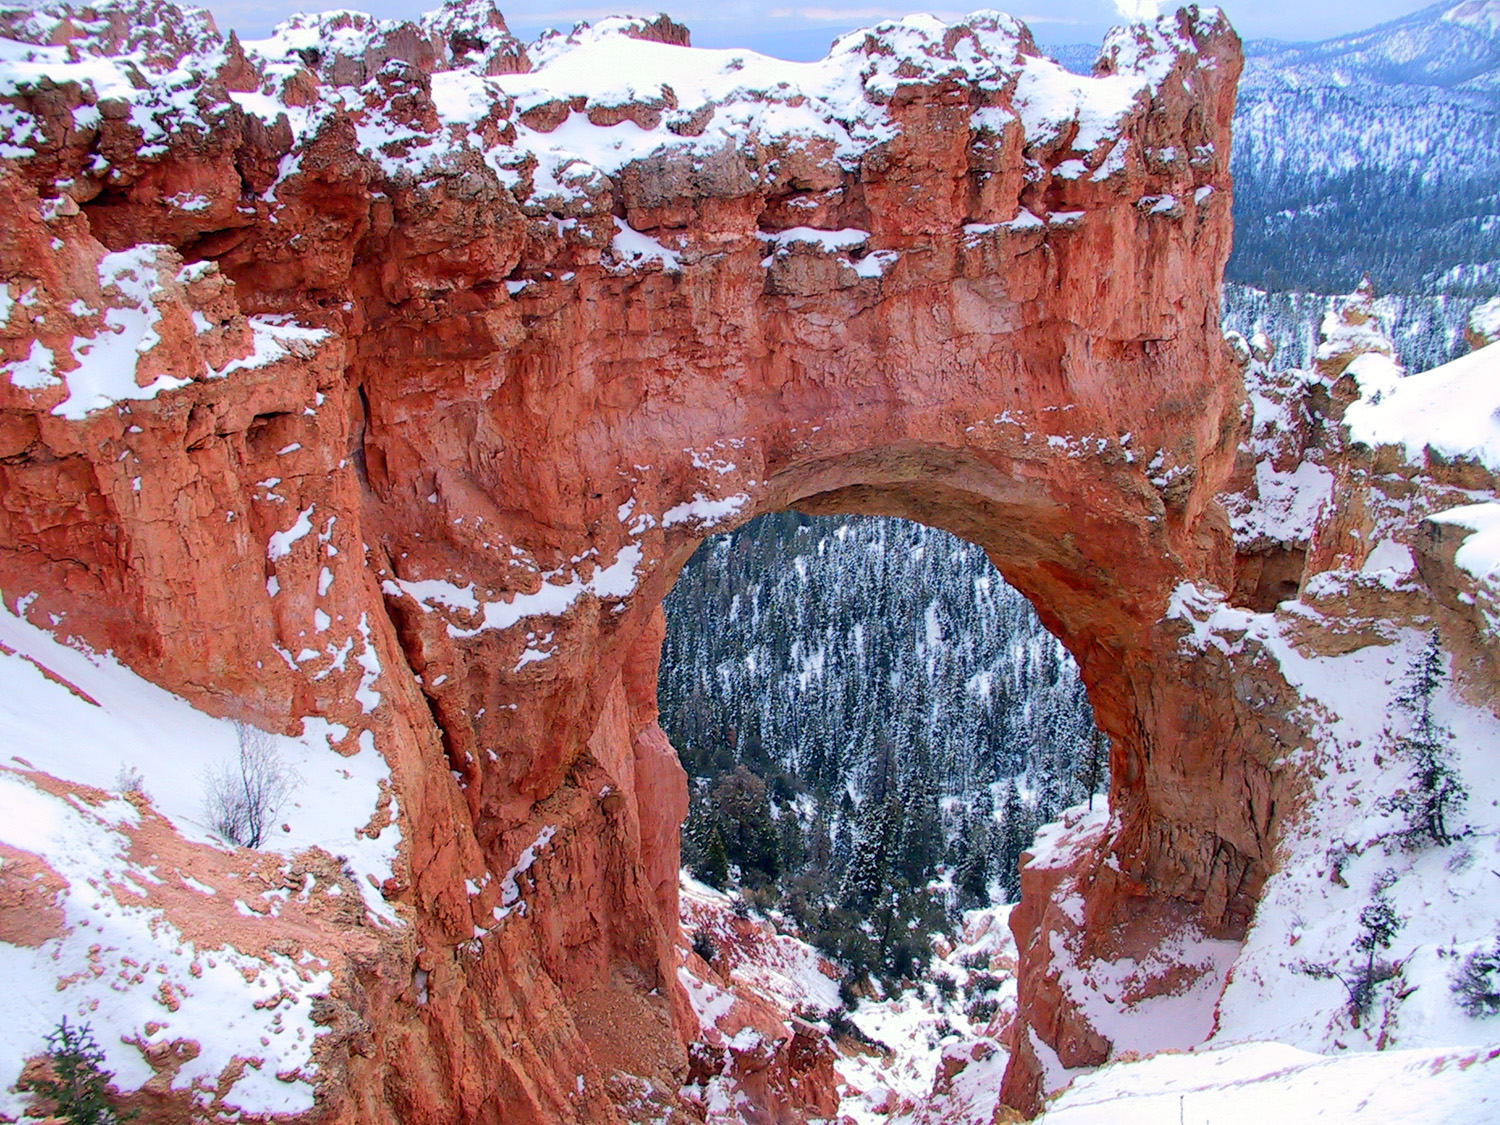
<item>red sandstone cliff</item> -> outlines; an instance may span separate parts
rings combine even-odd
[[[776,508],[905,515],[978,541],[1077,657],[1113,751],[1109,834],[1075,869],[1082,921],[1050,898],[1058,872],[1031,872],[1017,919],[1023,985],[1006,1100],[1030,1112],[1043,1094],[1041,1049],[1068,1066],[1100,1062],[1109,1050],[1048,976],[1057,934],[1082,958],[1137,953],[1180,924],[1220,937],[1243,934],[1299,782],[1277,769],[1277,748],[1303,736],[1239,690],[1231,658],[1185,654],[1166,607],[1180,582],[1252,586],[1221,503],[1242,434],[1243,381],[1219,330],[1216,293],[1230,241],[1229,126],[1241,54],[1227,23],[1192,10],[1113,34],[1091,80],[1040,59],[1024,26],[984,16],[950,28],[920,17],[844,39],[822,65],[687,52],[675,24],[614,22],[522,48],[482,3],[398,25],[342,14],[305,18],[263,45],[223,41],[202,13],[50,8],[6,16],[5,35],[37,48],[6,85],[0,269],[11,302],[0,332],[0,590],[40,625],[50,621],[208,711],[291,731],[310,715],[374,737],[398,799],[403,855],[383,891],[406,923],[357,957],[330,950],[352,1034],[324,1044],[320,1110],[336,1121],[613,1122],[646,1084],[672,1102],[700,1030],[680,984],[675,872],[685,781],[654,716],[661,599],[702,537]],[[526,912],[508,911],[502,876],[533,847]]]

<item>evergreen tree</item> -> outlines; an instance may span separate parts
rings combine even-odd
[[[118,1115],[111,1105],[108,1090],[112,1074],[103,1067],[105,1056],[93,1038],[88,1024],[70,1025],[65,1016],[56,1029],[46,1037],[49,1068],[44,1075],[27,1083],[29,1089],[52,1103],[53,1117],[78,1125],[114,1125],[135,1115]]]
[[[1438,631],[1433,630],[1424,648],[1410,665],[1402,688],[1395,701],[1395,707],[1406,716],[1408,731],[1394,737],[1395,751],[1410,762],[1409,785],[1386,802],[1387,807],[1404,815],[1406,827],[1398,834],[1406,846],[1415,848],[1430,844],[1445,845],[1453,841],[1455,830],[1452,821],[1467,800],[1467,789],[1454,768],[1451,748],[1452,734],[1436,720],[1433,711],[1434,697],[1446,679]]]
[[[715,824],[730,862],[740,867],[743,877],[754,887],[777,878],[781,869],[777,833],[771,818],[766,784],[760,777],[741,764],[734,771],[723,776],[714,787],[710,801]]]
[[[704,866],[700,875],[701,880],[709,885],[722,890],[729,889],[729,877],[727,852],[722,836],[715,826],[710,832],[705,850]]]
[[[960,897],[960,902],[966,905],[985,905],[989,901],[991,834],[991,825],[988,817],[969,820],[962,838],[964,846],[955,874],[955,881]]]
[[[934,876],[941,855],[944,833],[936,789],[926,757],[923,753],[902,788],[899,804],[902,811],[901,836],[896,855],[896,870],[909,886],[922,887]]]
[[[1092,810],[1095,796],[1107,779],[1109,742],[1108,737],[1099,730],[1086,733],[1085,754],[1075,775],[1078,782],[1086,791],[1090,810]]]
[[[1357,1028],[1373,1007],[1380,986],[1396,977],[1398,969],[1381,958],[1380,954],[1389,948],[1406,921],[1397,912],[1385,893],[1393,873],[1387,872],[1377,883],[1372,901],[1359,914],[1360,927],[1353,942],[1357,960],[1351,968],[1342,969],[1333,963],[1302,963],[1297,970],[1316,979],[1337,979],[1343,984],[1348,994],[1347,1009],[1353,1025]]]
[[[1000,823],[996,851],[998,874],[1008,902],[1017,902],[1020,897],[1020,860],[1035,833],[1030,813],[1020,796],[1013,779],[1009,779],[1003,792],[999,810]]]

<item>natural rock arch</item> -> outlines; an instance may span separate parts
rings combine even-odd
[[[1063,931],[1093,956],[1140,948],[1192,919],[1216,935],[1242,932],[1268,868],[1282,786],[1269,766],[1277,740],[1223,658],[1181,655],[1169,604],[1182,581],[1235,587],[1235,551],[1216,495],[1229,479],[1242,424],[1244,387],[1219,331],[1218,288],[1230,241],[1229,126],[1240,54],[1227,23],[1189,11],[1114,38],[1096,80],[1068,80],[1004,19],[946,29],[916,22],[848,47],[884,132],[851,153],[796,134],[748,133],[739,145],[669,145],[549,201],[531,165],[513,188],[461,144],[428,156],[420,177],[361,144],[344,109],[293,142],[235,110],[201,136],[183,133],[103,186],[88,179],[92,140],[58,124],[82,95],[76,83],[22,99],[53,147],[0,175],[6,207],[50,217],[4,231],[0,254],[9,275],[35,278],[53,325],[30,330],[65,355],[69,299],[120,304],[95,278],[102,253],[143,244],[163,328],[154,363],[183,380],[169,394],[72,418],[62,387],[3,385],[5,517],[0,581],[157,681],[213,710],[285,725],[314,713],[376,736],[400,803],[406,865],[385,888],[414,924],[349,956],[339,980],[338,1032],[325,1046],[326,1091],[342,1120],[613,1120],[601,1073],[680,1073],[693,1025],[677,980],[677,831],[686,798],[679,765],[654,720],[661,598],[703,536],[777,508],[906,516],[977,541],[1077,657],[1112,749],[1114,823],[1101,851],[1070,872],[1031,872],[1022,909],[1022,1015],[1006,1099],[1031,1110],[1041,1094],[1032,1029],[1068,1066],[1101,1061],[1108,1049],[1050,980],[1046,932]],[[459,61],[371,33],[372,106],[422,137],[445,138],[431,85]],[[554,100],[491,106],[497,145],[585,112],[596,127],[656,128],[668,107],[646,100],[608,107],[562,88]],[[262,79],[316,100],[341,79],[230,55],[214,80],[232,88]],[[243,314],[289,313],[324,330],[224,379],[202,379],[276,334]],[[1021,79],[1075,84],[1071,114],[1038,124]],[[524,915],[502,887],[526,847],[541,855]],[[1133,92],[1100,132],[1090,81]],[[1063,878],[1080,881],[1086,926],[1051,902]],[[329,653],[303,646],[316,613],[331,619]],[[209,202],[164,214],[173,191]],[[673,36],[629,24],[611,35]]]

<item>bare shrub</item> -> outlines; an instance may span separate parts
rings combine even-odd
[[[275,816],[301,784],[301,777],[284,762],[270,735],[246,723],[236,722],[235,727],[239,750],[234,760],[208,770],[205,776],[205,810],[211,829],[228,842],[244,847],[257,848],[263,843],[268,828]]]
[[[983,971],[976,971],[971,973],[968,981],[967,992],[971,996],[998,991],[1003,983],[1000,977],[992,973]]]
[[[694,952],[707,964],[712,964],[717,954],[717,944],[713,932],[706,927],[699,927],[692,935],[691,943]]]
[[[122,794],[136,793],[145,797],[146,793],[144,776],[134,764],[122,763],[118,770],[114,781],[115,789]]]
[[[999,999],[993,996],[983,996],[970,1001],[964,1012],[973,1025],[987,1025],[999,1010]]]

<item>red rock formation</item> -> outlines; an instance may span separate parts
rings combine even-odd
[[[1191,915],[1210,934],[1241,932],[1266,873],[1286,782],[1270,771],[1278,725],[1238,692],[1230,661],[1185,657],[1164,609],[1180,581],[1234,588],[1234,547],[1217,495],[1234,466],[1244,389],[1218,328],[1217,289],[1230,241],[1229,126],[1241,53],[1228,24],[1192,10],[1114,36],[1092,81],[1040,61],[1024,27],[983,17],[948,29],[919,19],[846,40],[808,93],[767,83],[724,104],[692,98],[683,78],[618,95],[544,68],[578,50],[681,50],[673,24],[577,33],[520,50],[486,8],[451,8],[417,26],[318,16],[318,47],[244,49],[162,4],[143,22],[187,29],[147,38],[166,61],[142,81],[160,97],[90,87],[53,55],[4,97],[17,124],[0,171],[0,273],[17,302],[0,332],[0,588],[39,624],[51,620],[207,710],[290,729],[309,714],[373,733],[394,774],[406,854],[387,891],[415,935],[349,971],[369,1029],[320,1096],[337,1121],[613,1122],[629,1109],[622,1077],[675,1091],[698,1029],[677,981],[676,827],[686,805],[683,778],[654,714],[661,599],[702,537],[774,509],[903,515],[977,541],[1077,657],[1112,748],[1114,822],[1095,866],[1077,874],[1091,935],[1140,917]],[[1025,955],[1009,1104],[1033,1111],[1042,1090],[1027,1028],[1078,1063],[1099,1061],[1108,1044],[1076,1034],[1046,983],[1053,916],[1034,877],[1017,924]],[[111,309],[119,326],[152,319],[132,378],[91,400],[74,385]],[[124,51],[118,19],[40,11],[7,33],[90,57]],[[606,142],[653,129],[660,141],[607,169],[549,156],[586,119]],[[502,877],[542,836],[526,911],[499,918]],[[771,111],[815,121],[782,128]],[[173,88],[168,64],[195,76]]]

